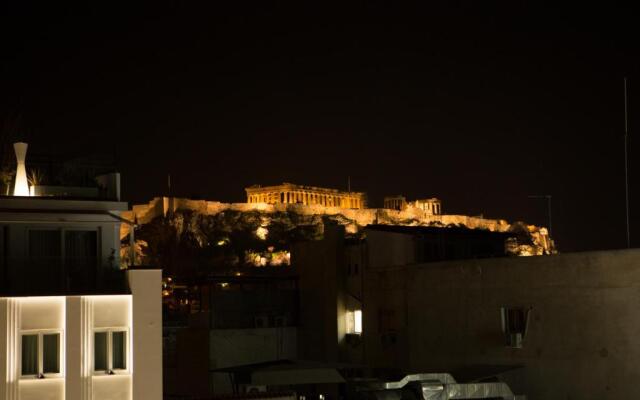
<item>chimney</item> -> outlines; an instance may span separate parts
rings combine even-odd
[[[28,144],[22,142],[14,143],[14,149],[16,156],[17,162],[17,166],[14,190],[13,195],[16,196],[29,196],[29,189],[26,172],[25,161]]]

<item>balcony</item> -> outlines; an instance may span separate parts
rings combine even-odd
[[[72,259],[48,258],[6,258],[0,266],[0,296],[38,296],[71,295],[118,294],[127,294],[129,291],[126,279],[125,271],[109,266],[101,266],[86,259]]]

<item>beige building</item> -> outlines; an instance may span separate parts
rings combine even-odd
[[[400,194],[396,196],[388,196],[384,198],[384,209],[391,209],[400,211],[404,211],[409,208],[416,208],[422,210],[428,215],[438,215],[442,214],[441,202],[438,198],[419,199],[411,202],[407,202],[406,198]]]
[[[255,185],[245,189],[247,196],[247,203],[288,204],[318,205],[328,207],[335,207],[353,209],[361,209],[366,208],[366,197],[365,193],[359,192],[345,192],[334,189],[298,185],[289,183],[282,183],[284,184],[273,186],[265,186]]]
[[[444,371],[471,381],[504,381],[517,393],[529,399],[609,399],[636,398],[640,349],[636,344],[640,329],[640,319],[635,303],[640,300],[640,250],[597,251],[536,257],[497,257],[435,260],[420,243],[422,228],[410,235],[409,228],[367,228],[365,241],[346,240],[339,230],[329,228],[323,241],[298,243],[291,254],[300,272],[301,308],[308,313],[302,316],[298,336],[300,358],[366,365],[381,370],[437,372]],[[484,249],[481,242],[469,248]]]

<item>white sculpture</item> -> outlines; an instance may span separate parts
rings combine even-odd
[[[16,196],[29,196],[29,189],[26,170],[25,162],[28,143],[18,142],[14,144],[14,149],[16,156],[17,162],[17,166],[15,183],[13,195]]]

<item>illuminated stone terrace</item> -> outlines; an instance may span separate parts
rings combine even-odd
[[[282,183],[284,184],[273,186],[265,186],[255,185],[245,189],[247,196],[247,203],[288,204],[319,205],[329,207],[335,207],[351,209],[361,209],[366,208],[366,197],[365,193],[359,192],[344,192],[334,189],[298,185],[289,183]]]

